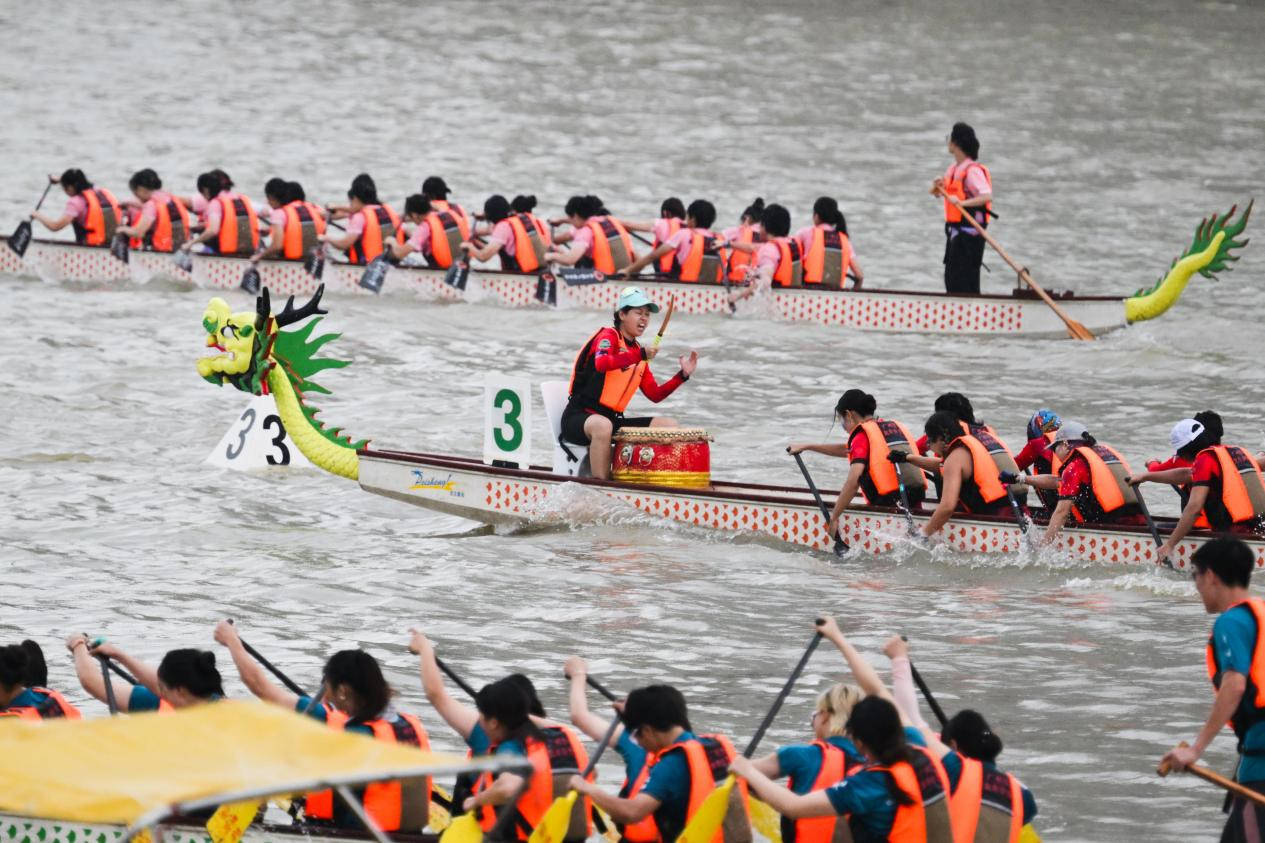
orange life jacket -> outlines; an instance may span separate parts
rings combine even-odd
[[[1265,479],[1252,457],[1245,449],[1237,446],[1217,445],[1204,450],[1216,456],[1220,468],[1221,480],[1219,488],[1210,489],[1209,499],[1205,506],[1203,514],[1216,529],[1227,529],[1231,525],[1247,523],[1265,517]],[[1217,499],[1212,498],[1214,494],[1220,495]]]
[[[425,809],[429,802],[431,778],[374,782],[365,787],[362,806],[383,831],[399,831],[404,814],[405,788],[409,789],[409,800],[420,807],[414,810],[420,824],[415,828],[403,829],[409,831],[419,831],[427,822]],[[372,729],[374,738],[387,743],[401,743],[429,750],[430,746],[427,734],[420,720],[414,715],[401,713],[394,722],[378,719],[360,722]],[[305,815],[315,819],[332,820],[334,816],[334,799],[332,790],[326,790],[306,796]],[[347,714],[329,708],[326,713],[326,725],[337,730],[344,730],[349,721]]]
[[[893,449],[913,454],[915,439],[904,425],[897,421],[877,418],[862,422],[853,432],[849,440],[864,435],[870,449],[865,473],[862,477],[861,487],[868,503],[875,504],[879,499],[898,492],[902,478],[908,494],[920,499],[925,495],[926,479],[922,471],[909,463],[901,463],[899,467],[888,459],[888,455]]]
[[[973,466],[972,477],[963,484],[959,502],[967,512],[985,512],[1007,497],[1007,487],[1001,482],[1000,473],[1005,470],[1017,474],[1019,470],[1010,451],[990,427],[980,425],[969,427],[963,422],[963,430],[970,430],[951,442],[945,452],[946,458],[955,447],[966,447],[971,455]]]
[[[57,691],[40,687],[32,687],[27,690],[43,695],[47,698],[37,706],[23,706],[0,709],[0,717],[14,717],[30,721],[35,721],[47,719],[64,718],[74,720],[83,719],[80,711],[70,703]]]
[[[594,268],[603,273],[615,273],[630,265],[636,258],[632,245],[631,237],[620,221],[608,216],[594,216],[585,223],[592,233],[592,260]]]
[[[729,259],[729,281],[743,281],[746,277],[747,268],[754,259],[754,254],[735,249],[731,253]],[[758,231],[751,225],[743,224],[739,228],[738,238],[733,242],[744,244],[755,244],[767,242],[768,237],[762,229]]]
[[[326,224],[323,216],[312,203],[301,200],[294,200],[283,207],[285,218],[282,245],[284,258],[291,260],[303,259],[317,249],[318,243],[317,237],[325,232]]]
[[[658,269],[660,274],[669,275],[673,273],[676,267],[676,250],[672,250],[658,259]],[[669,239],[679,231],[684,223],[679,217],[666,218]],[[667,240],[661,241],[656,234],[652,246],[652,250],[656,249]]]
[[[833,843],[840,818],[837,814],[793,820],[783,816],[781,823],[783,843]],[[836,784],[845,778],[850,766],[843,750],[825,741],[816,740],[812,743],[821,753],[821,763],[818,774],[807,792],[816,792]],[[798,783],[792,777],[787,784],[794,792],[799,792]],[[858,769],[863,765],[853,765]]]
[[[1024,813],[1022,787],[1015,777],[995,769],[986,770],[979,760],[961,756],[962,770],[950,803],[954,836],[957,843],[1017,843],[1023,824]]]
[[[525,741],[528,759],[533,769],[527,789],[518,799],[513,808],[518,814],[514,826],[518,840],[527,840],[532,830],[537,826],[554,799],[554,780],[548,748],[544,742],[529,736]],[[491,831],[497,821],[497,813],[494,806],[486,805],[479,809],[479,824],[485,832]],[[490,787],[494,780],[492,773],[482,773],[473,788],[476,794]]]
[[[1073,514],[1078,522],[1084,523],[1089,516],[1096,520],[1128,505],[1137,506],[1135,489],[1123,480],[1132,473],[1129,465],[1118,452],[1104,444],[1096,444],[1091,447],[1082,446],[1075,448],[1074,452],[1084,458],[1090,469],[1091,493],[1100,512],[1083,513],[1078,506],[1073,505]],[[1065,462],[1059,469],[1060,473],[1066,466]]]
[[[793,238],[785,237],[777,237],[773,241],[778,248],[780,253],[779,260],[771,279],[774,285],[785,287],[801,287],[803,283],[803,272],[800,246],[798,241]]]
[[[661,837],[657,824],[652,813],[637,823],[619,827],[622,840],[628,843],[658,843]],[[657,756],[647,758],[636,778],[630,782],[626,780],[619,794],[621,798],[630,799],[640,793],[648,780],[650,771]]]
[[[712,232],[699,229],[692,230],[690,248],[679,269],[678,279],[686,282],[719,283],[725,274],[726,250],[717,248],[718,237]]]
[[[731,741],[724,735],[712,734],[676,742],[659,753],[656,763],[672,751],[680,751],[684,754],[690,779],[688,804],[685,822],[687,826],[708,796],[728,774],[728,768],[736,754]],[[741,817],[732,817],[733,804],[730,815],[709,843],[724,843],[724,826],[735,820],[749,824],[749,797],[746,780],[738,778],[735,787],[739,794],[741,809]],[[655,813],[655,819],[664,840],[676,839],[684,828],[670,828],[675,822],[666,816],[662,806]]]
[[[914,763],[901,761],[889,767],[872,765],[864,769],[884,771],[891,775],[897,786],[911,798],[912,804],[897,806],[893,825],[887,839],[893,843],[958,843],[954,833],[949,779],[941,761],[921,747],[912,746]]]
[[[430,229],[429,243],[430,253],[428,257],[431,266],[446,269],[452,266],[455,257],[460,255],[460,243],[469,239],[469,223],[464,215],[459,215],[450,210],[432,210],[422,222]]]
[[[515,252],[511,258],[504,250],[501,252],[502,268],[511,269],[526,273],[534,272],[543,265],[546,245],[540,234],[540,230],[529,214],[511,214],[506,220],[513,231]]]
[[[803,281],[805,285],[818,285],[827,289],[840,289],[848,271],[853,252],[847,234],[815,225],[810,244],[803,259]]]
[[[111,192],[103,188],[88,188],[79,194],[87,203],[87,213],[83,222],[72,221],[77,244],[92,246],[108,246],[123,216],[119,203]]]
[[[944,205],[945,222],[951,225],[960,224],[963,219],[962,212],[952,203],[947,199],[950,195],[962,201],[968,198],[965,193],[965,178],[972,168],[978,168],[983,172],[991,195],[992,189],[991,173],[985,165],[969,159],[964,166],[956,165],[952,170],[951,180],[946,180],[944,187],[945,200]],[[984,212],[981,227],[987,227],[988,221],[988,214]],[[984,207],[985,211],[991,211],[992,205],[991,199]],[[978,209],[968,209],[968,211],[978,211]]]
[[[366,264],[385,252],[385,244],[393,238],[401,244],[406,240],[398,214],[389,205],[366,205],[358,214],[365,222],[360,236],[347,250],[348,260],[354,264]]]
[[[432,210],[449,212],[462,221],[468,232],[468,217],[465,211],[460,205],[446,200],[432,199],[430,203]]]
[[[259,227],[257,215],[248,197],[235,194],[231,196],[221,194],[210,202],[220,204],[221,210],[220,226],[216,242],[217,254],[229,256],[251,256],[259,246]]]
[[[186,207],[172,196],[165,201],[154,201],[155,217],[143,236],[131,238],[130,247],[134,249],[144,249],[160,252],[173,252],[189,238],[190,226],[190,217]]]
[[[1265,601],[1258,597],[1250,597],[1228,608],[1227,612],[1243,607],[1250,611],[1255,621],[1257,630],[1246,688],[1238,707],[1230,719],[1230,725],[1239,739],[1241,752],[1243,739],[1251,727],[1265,719],[1265,633]],[[1222,678],[1222,670],[1218,664],[1213,640],[1210,634],[1206,649],[1206,663],[1208,674],[1214,689],[1219,690]]]
[[[573,400],[578,398],[585,407],[601,406],[614,413],[622,413],[638,390],[649,363],[643,358],[638,364],[618,370],[599,372],[591,361],[596,355],[595,342],[606,329],[602,329],[590,337],[575,359],[569,387],[569,394]],[[620,332],[615,328],[616,346],[609,353],[618,354],[629,348]]]

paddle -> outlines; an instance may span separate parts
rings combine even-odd
[[[678,838],[676,843],[710,843],[722,825],[729,806],[730,796],[736,781],[735,775],[731,773],[720,786],[716,787],[705,799]],[[823,635],[818,631],[814,635],[743,754],[744,758],[751,758],[764,735],[776,716],[821,640]],[[819,627],[826,621],[819,618],[816,622]]]
[[[675,294],[672,294],[665,314],[657,334],[653,342],[653,347],[657,348],[659,347],[674,310],[675,300]]]
[[[904,514],[910,534],[917,533],[917,528],[913,518],[907,492],[900,469],[900,465],[895,465],[898,482],[899,497],[901,504],[901,508]]]
[[[1265,807],[1265,794],[1250,790],[1237,782],[1231,780],[1203,766],[1197,765],[1189,765],[1185,771],[1222,788],[1237,796]],[[1159,776],[1165,777],[1173,770],[1170,762],[1164,761],[1157,767],[1156,771]],[[1184,741],[1179,744],[1179,747],[1186,747],[1190,745]]]
[[[830,519],[830,514],[800,454],[797,453],[793,455],[806,482],[810,489],[823,516],[829,525]],[[841,556],[848,551],[850,547],[837,533],[834,537],[834,552],[836,556]],[[791,452],[788,446],[787,453]]]
[[[369,262],[359,280],[359,286],[376,294],[380,293],[382,287],[389,269],[398,263],[390,252],[385,250]]]
[[[1156,544],[1157,548],[1163,548],[1163,542],[1159,534],[1158,528],[1151,515],[1139,487],[1134,485],[1133,490],[1140,510]],[[1170,559],[1164,557],[1163,562],[1168,568],[1172,569],[1175,567]]]
[[[565,795],[554,800],[530,835],[527,843],[553,843],[564,840],[571,823],[574,806],[578,797],[578,792],[571,788]],[[621,723],[620,716],[615,716],[612,720],[606,732],[582,773],[581,778],[587,779],[594,771],[598,762]]]
[[[470,269],[471,260],[469,252],[464,252],[463,257],[453,262],[445,273],[444,282],[449,286],[462,291],[466,290]],[[471,242],[476,245],[483,246],[483,242],[477,237],[472,235]]]
[[[139,681],[131,674],[107,656],[97,656],[100,658],[105,658],[108,664],[110,670],[122,679],[132,685],[138,685]],[[97,637],[89,642],[89,648],[94,649],[100,646],[106,642],[105,637]]]
[[[911,676],[939,722],[942,728],[947,725],[948,720],[943,710],[933,695],[931,691],[919,672],[913,664],[909,659]],[[906,641],[908,640],[903,634],[900,639]]]
[[[1008,255],[997,241],[975,220],[974,215],[963,209],[962,217],[970,223],[985,240],[1019,276],[1055,313],[1066,324],[1070,337],[1081,340],[1093,340],[1094,336],[1084,325],[1070,318],[1064,310],[1058,306],[1045,290],[1033,280],[1027,268],[1021,267]]]
[[[596,284],[605,282],[608,277],[605,273],[599,271],[594,268],[584,268],[559,266],[551,270],[553,274],[571,286]]]
[[[27,250],[32,237],[32,230],[30,220],[26,219],[21,221],[7,241],[9,246],[21,259]],[[50,179],[34,210],[38,211],[46,198],[54,182]]]
[[[111,715],[117,715],[119,710],[110,673],[110,659],[102,653],[94,656],[100,664],[108,709]],[[84,640],[92,640],[84,633]],[[104,639],[97,639],[98,644],[103,643]]]
[[[253,295],[257,295],[261,287],[261,276],[258,267],[254,262],[250,262],[244,272],[241,279],[240,284],[241,289]]]
[[[262,666],[269,671],[287,688],[301,697],[308,696],[306,692],[254,648],[238,636],[243,649],[257,661]],[[228,619],[229,624],[233,623],[232,619]]]

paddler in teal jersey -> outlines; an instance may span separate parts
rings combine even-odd
[[[1218,614],[1206,646],[1206,661],[1215,696],[1205,723],[1190,745],[1179,745],[1164,755],[1160,764],[1181,771],[1194,764],[1228,724],[1232,727],[1238,742],[1239,761],[1234,779],[1251,790],[1265,793],[1265,660],[1260,657],[1265,631],[1265,601],[1248,593],[1250,578],[1255,565],[1252,550],[1239,538],[1224,536],[1206,542],[1191,557],[1194,585],[1208,614]],[[1231,797],[1229,816],[1220,839],[1232,841],[1261,840],[1259,829],[1265,829],[1265,809],[1240,797]]]

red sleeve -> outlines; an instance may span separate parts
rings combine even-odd
[[[1090,481],[1088,465],[1082,457],[1071,461],[1067,464],[1061,473],[1058,493],[1059,499],[1070,499],[1075,497]]]
[[[924,435],[917,439],[914,448],[914,452],[918,455],[924,455],[928,453],[928,437]]]
[[[597,371],[603,373],[621,369],[640,362],[642,358],[642,349],[638,346],[630,347],[621,352],[613,352],[618,344],[618,335],[615,328],[605,328],[598,334],[594,344],[594,364]]]
[[[1033,465],[1036,459],[1045,451],[1049,444],[1045,438],[1030,439],[1015,459],[1017,465],[1020,470],[1026,469]]]
[[[1157,460],[1149,461],[1146,465],[1148,471],[1156,472],[1169,470],[1179,468],[1188,468],[1192,466],[1191,462],[1179,456],[1174,455],[1166,460],[1161,461]]]
[[[654,403],[659,403],[670,395],[686,381],[679,370],[669,381],[662,384],[657,383],[648,365],[644,371],[640,386],[642,393]]]
[[[851,463],[868,463],[869,455],[869,446],[868,437],[863,433],[851,439],[849,443],[849,457]]]
[[[1196,456],[1192,466],[1192,486],[1209,486],[1215,478],[1219,478],[1221,474],[1219,462],[1214,454],[1204,450]]]

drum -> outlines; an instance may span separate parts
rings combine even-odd
[[[700,488],[710,486],[710,438],[704,429],[631,427],[619,429],[613,437],[612,456],[612,476],[615,481],[665,486]]]

